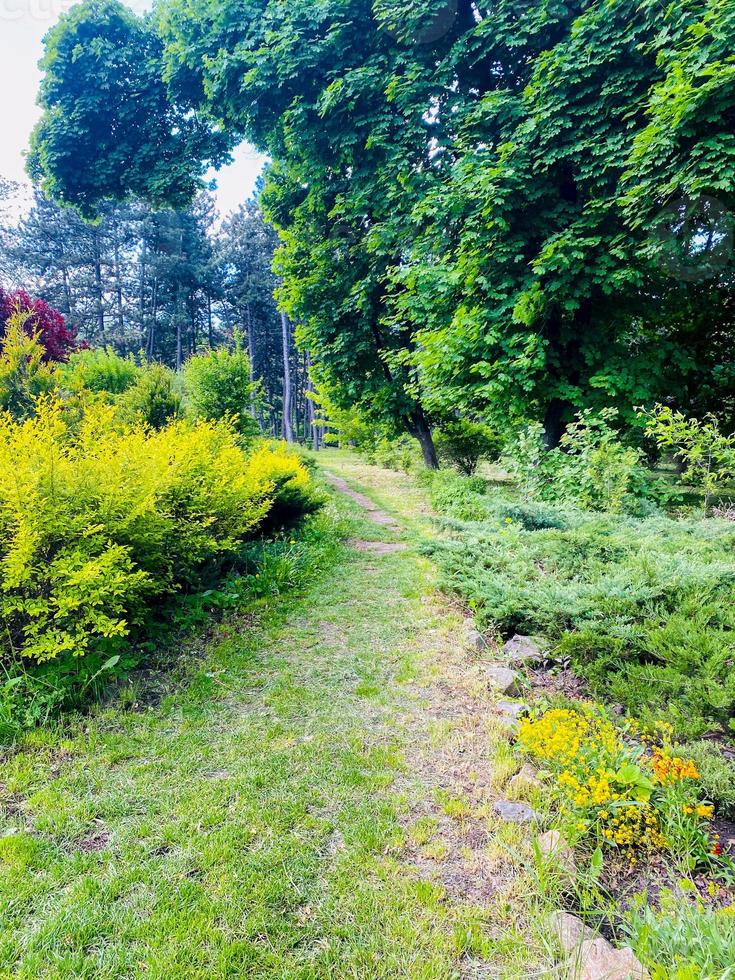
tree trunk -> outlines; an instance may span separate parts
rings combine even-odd
[[[72,300],[67,266],[64,264],[62,267],[62,272],[63,284],[66,308],[64,312],[69,320],[72,316]]]
[[[320,430],[316,423],[314,401],[308,396],[314,393],[314,388],[311,373],[311,358],[310,351],[307,350],[305,357],[306,377],[306,402],[308,430],[311,437],[312,447],[314,451],[319,451],[321,447],[320,442]]]
[[[431,431],[422,409],[419,405],[410,416],[409,431],[418,441],[421,447],[425,465],[428,469],[437,470],[439,466]]]
[[[146,335],[145,324],[145,309],[146,275],[147,247],[145,236],[142,242],[139,271],[139,326],[141,338],[141,346],[145,345],[147,358],[150,359],[148,351],[149,343],[149,339]]]
[[[113,237],[114,259],[115,287],[116,291],[116,305],[119,340],[123,341],[124,335],[123,288],[122,290],[119,239],[117,219],[112,222]]]
[[[292,394],[290,360],[290,334],[288,316],[281,311],[282,338],[283,344],[283,391],[282,426],[283,438],[291,444],[294,440],[291,417],[292,411]]]
[[[102,278],[101,255],[99,241],[99,235],[95,231],[94,242],[94,273],[97,326],[99,335],[104,344],[105,338],[104,309],[103,299]]]
[[[158,301],[159,289],[158,278],[156,277],[153,282],[152,313],[149,332],[149,339],[147,356],[149,361],[153,359],[155,345],[158,309]]]
[[[559,399],[552,399],[547,406],[544,418],[544,442],[547,449],[553,449],[558,446],[565,429],[564,418],[565,411],[567,407],[565,403]]]
[[[245,328],[248,347],[249,377],[251,386],[255,384],[254,361],[254,342],[251,309],[250,303],[246,303],[246,309]],[[265,431],[262,411],[258,417],[258,413],[253,389],[251,389],[250,400],[250,413],[253,419],[257,419],[262,434]]]
[[[182,317],[180,297],[180,289],[177,285],[175,311],[176,309],[176,371],[180,372],[183,365],[182,332]]]

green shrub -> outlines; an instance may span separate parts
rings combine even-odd
[[[488,509],[483,496],[486,488],[486,482],[478,477],[468,477],[449,471],[432,471],[426,470],[423,481],[428,485],[429,497],[433,507],[441,513],[460,521],[479,521],[487,517]]]
[[[669,719],[682,737],[695,738],[714,726],[728,733],[735,710],[735,676],[728,665],[735,657],[735,529],[727,522],[670,519],[660,514],[644,518],[592,513],[573,507],[511,500],[503,488],[475,495],[468,486],[438,485],[430,491],[436,509],[458,520],[476,522],[449,526],[450,536],[429,545],[439,563],[444,587],[459,594],[475,611],[480,624],[506,637],[516,632],[547,635],[559,656],[568,657],[596,695],[617,703],[644,720]]]
[[[735,820],[735,765],[716,744],[705,740],[685,743],[681,751],[693,760],[700,774],[700,780],[706,796],[716,804],[718,814]]]
[[[439,460],[449,466],[453,466],[462,474],[469,476],[474,474],[480,461],[497,459],[502,449],[502,443],[499,436],[486,425],[462,419],[457,419],[443,425],[435,435],[434,440]]]
[[[20,714],[25,723],[34,721],[87,687],[100,671],[113,672],[130,667],[132,643],[142,636],[160,604],[182,591],[197,589],[203,578],[236,560],[242,543],[260,533],[266,521],[315,509],[315,497],[309,476],[297,458],[278,445],[262,446],[248,457],[231,426],[225,423],[177,421],[157,431],[144,426],[122,427],[114,406],[95,400],[70,431],[64,406],[48,397],[37,403],[35,416],[18,425],[8,416],[0,417],[0,657],[7,680],[3,696],[6,716]]]
[[[236,426],[241,435],[247,438],[254,437],[258,432],[258,425],[250,413],[252,404],[259,396],[259,385],[251,380],[251,368],[248,356],[242,345],[242,339],[238,335],[233,351],[221,348],[191,357],[183,369],[187,401],[194,417],[211,420],[236,419]]]
[[[132,357],[122,358],[111,347],[81,350],[72,354],[67,363],[60,365],[58,369],[58,382],[61,387],[73,393],[78,393],[84,390],[91,392],[120,395],[136,382],[140,370]]]
[[[363,443],[359,450],[368,462],[390,469],[403,471],[407,473],[415,470],[421,466],[421,454],[416,440],[410,436],[405,434],[396,438],[382,437]]]
[[[674,450],[674,456],[682,463],[682,480],[701,491],[703,500],[703,515],[707,516],[711,498],[726,487],[735,477],[735,436],[721,433],[718,420],[711,414],[700,420],[686,417],[668,407],[658,405],[647,417],[647,434],[655,439],[661,450]]]
[[[135,380],[120,397],[117,403],[123,420],[130,423],[141,422],[155,429],[161,429],[172,420],[182,416],[182,400],[176,389],[176,377],[173,371],[165,366],[157,363],[151,363],[138,370]]]
[[[653,980],[726,980],[735,976],[735,917],[730,910],[717,910],[705,907],[702,902],[678,896],[669,891],[663,891],[660,901],[660,912],[653,909],[643,897],[626,913],[624,925],[630,944],[643,964],[649,968]]]
[[[583,411],[567,427],[557,448],[548,451],[544,445],[543,428],[534,422],[518,432],[514,442],[509,445],[504,463],[524,495],[555,503],[570,503],[588,510],[639,513],[646,509],[641,500],[667,504],[681,496],[662,481],[655,480],[643,464],[643,450],[625,444],[611,424],[618,413],[612,409],[604,409],[599,412]]]

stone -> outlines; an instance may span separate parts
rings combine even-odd
[[[506,701],[502,700],[497,702],[496,707],[498,711],[507,716],[517,719],[528,713],[529,709],[528,705],[522,702]]]
[[[512,791],[514,795],[522,794],[524,791],[541,789],[543,785],[537,776],[536,772],[531,765],[526,763],[518,773],[511,778],[508,784],[508,788]]]
[[[585,941],[581,944],[578,955],[573,956],[568,963],[569,977],[575,980],[643,980],[649,976],[648,971],[643,966],[629,947],[616,949],[602,937]]]
[[[518,693],[519,687],[520,675],[516,672],[508,668],[497,666],[489,666],[486,671],[486,678],[490,686],[496,689],[502,694],[513,696]]]
[[[567,912],[559,910],[552,913],[548,918],[548,928],[558,947],[567,955],[579,950],[584,942],[595,939],[595,933],[577,917]]]
[[[502,715],[492,717],[493,722],[500,726],[506,731],[513,741],[513,736],[517,735],[521,723],[516,719]]]
[[[576,864],[573,851],[559,831],[551,830],[538,837],[537,842],[540,850],[543,855],[553,860],[562,870],[571,875],[576,874]]]
[[[501,800],[495,802],[493,809],[504,821],[520,824],[525,824],[540,820],[540,815],[530,807],[522,803]]]
[[[532,637],[516,634],[503,645],[503,652],[509,663],[514,664],[526,664],[531,665],[541,663],[546,659],[546,654],[543,641],[536,637]]]
[[[485,637],[473,627],[471,628],[467,628],[465,634],[465,640],[467,647],[481,653],[486,651],[488,647]]]

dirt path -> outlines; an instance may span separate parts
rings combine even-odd
[[[533,951],[530,926],[524,921],[523,898],[530,888],[524,869],[530,863],[528,832],[498,820],[492,807],[518,766],[508,743],[507,727],[498,714],[483,674],[483,662],[464,640],[470,623],[440,595],[433,593],[422,598],[437,626],[420,636],[422,668],[414,686],[418,697],[400,720],[406,737],[406,770],[399,787],[411,801],[402,819],[407,838],[401,857],[416,875],[439,886],[459,912],[467,906],[484,911],[492,938],[489,946],[512,948],[514,941],[527,930],[529,962],[511,965],[501,956],[469,954],[462,957],[459,974],[463,978],[546,976],[550,963],[542,950]],[[400,522],[332,471],[328,474],[329,482],[365,510],[368,519],[400,532]],[[351,456],[348,463],[363,488],[370,488],[385,500],[385,470],[359,465]],[[398,511],[406,497],[401,492],[402,476],[389,474],[399,485],[393,503]],[[404,560],[417,561],[410,554]]]
[[[349,497],[367,512],[369,519],[375,523],[397,531],[399,526],[395,519],[381,509],[366,495],[351,488],[347,481],[327,471],[326,476],[329,483],[339,491]]]

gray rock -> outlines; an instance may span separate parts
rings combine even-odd
[[[508,788],[515,795],[522,795],[530,790],[536,790],[541,789],[543,784],[538,778],[535,769],[530,765],[526,763],[518,773],[511,778],[508,784]]]
[[[486,677],[490,686],[500,692],[501,694],[513,696],[519,692],[519,683],[521,679],[518,673],[508,668],[499,666],[489,666],[486,670]]]
[[[510,664],[524,664],[531,665],[543,662],[546,657],[546,650],[544,641],[539,638],[516,634],[504,644],[502,650]]]
[[[502,715],[496,715],[491,720],[507,732],[511,739],[517,734],[521,723],[516,719]]]
[[[465,630],[465,642],[467,647],[481,653],[486,651],[488,647],[488,644],[484,636],[478,631],[472,627]]]
[[[537,842],[542,855],[552,859],[555,864],[567,874],[572,875],[576,874],[576,864],[573,851],[566,841],[558,831],[550,830],[538,838]],[[557,913],[562,916],[567,913]]]
[[[590,929],[577,917],[564,911],[559,910],[551,913],[547,921],[549,930],[559,948],[567,955],[579,950],[583,943],[595,939],[595,933]]]
[[[496,707],[499,712],[511,718],[517,719],[528,713],[529,709],[528,705],[522,702],[501,700],[497,702]]]
[[[530,807],[522,803],[501,800],[495,802],[494,807],[495,812],[504,820],[510,822],[518,824],[525,824],[540,820],[540,815]]]
[[[579,980],[643,980],[649,976],[648,971],[643,966],[629,947],[616,949],[602,937],[582,942],[578,956],[572,957],[568,964],[569,976]]]

